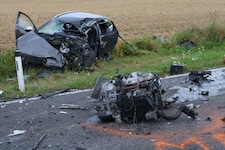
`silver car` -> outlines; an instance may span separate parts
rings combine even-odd
[[[20,52],[24,61],[34,64],[41,64],[47,67],[56,68],[62,68],[68,64],[80,67],[85,66],[89,66],[95,63],[96,59],[112,59],[112,51],[118,40],[118,31],[116,27],[112,21],[105,17],[99,15],[81,12],[66,12],[58,15],[54,17],[49,20],[39,28],[36,28],[33,22],[28,15],[22,12],[18,12],[16,23],[15,31],[16,35],[16,47]]]

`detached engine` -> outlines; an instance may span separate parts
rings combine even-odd
[[[185,113],[195,119],[196,113],[192,109],[187,106],[181,106],[173,116],[167,116],[163,111],[163,102],[161,96],[161,83],[159,78],[151,73],[133,72],[134,73],[122,75],[118,73],[110,80],[105,80],[104,82],[98,81],[96,85],[92,96],[97,94],[98,103],[96,105],[96,109],[98,113],[98,116],[101,121],[110,121],[114,120],[120,123],[123,121],[127,123],[132,123],[144,121],[149,120],[156,120],[162,118],[169,120],[174,120],[178,118],[182,112]]]

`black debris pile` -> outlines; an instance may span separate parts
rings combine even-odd
[[[184,70],[184,66],[180,64],[172,64],[170,67],[170,73],[171,75],[182,74]]]
[[[190,50],[190,47],[195,47],[198,45],[194,42],[189,40],[185,40],[183,41],[178,43],[178,46],[183,47],[187,50]]]
[[[189,75],[189,80],[194,82],[198,82],[199,84],[199,81],[203,80],[207,80],[208,77],[212,75],[211,71],[191,71]]]

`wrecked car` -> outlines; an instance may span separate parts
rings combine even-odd
[[[171,116],[164,113],[164,108],[166,108],[164,103],[162,99],[162,94],[161,83],[159,77],[150,73],[134,72],[130,74],[121,75],[123,74],[118,73],[110,80],[105,79],[105,78],[100,76],[97,81],[94,89],[92,94],[92,98],[94,98],[98,100],[95,107],[97,111],[97,115],[101,121],[114,121],[119,123],[123,122],[128,123],[133,123],[146,121],[155,120],[162,118],[168,120],[174,120],[178,118],[182,112],[194,119],[196,118],[197,113],[194,112],[193,108],[187,105],[183,105],[178,108],[175,114]]]
[[[16,23],[15,31],[16,37],[16,47],[20,52],[22,56],[23,60],[32,64],[39,64],[43,65],[47,67],[57,68],[61,68],[68,64],[75,66],[89,66],[95,63],[96,58],[103,59],[112,59],[112,51],[117,42],[118,38],[118,31],[116,27],[112,21],[105,17],[99,15],[82,12],[67,12],[57,15],[49,20],[39,28],[36,27],[33,22],[28,15],[22,12],[18,12]]]

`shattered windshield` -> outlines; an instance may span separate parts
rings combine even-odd
[[[63,27],[64,23],[58,20],[53,19],[51,20],[41,27],[40,28],[38,31],[38,33],[41,33],[53,35],[54,33],[58,33],[63,31],[64,28]]]

